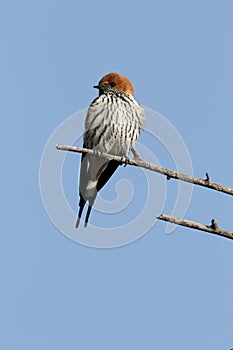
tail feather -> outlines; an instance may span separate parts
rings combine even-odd
[[[90,204],[89,204],[87,212],[85,219],[84,227],[87,227],[88,222],[90,214],[92,209],[92,205]]]
[[[79,210],[77,219],[75,227],[78,228],[79,226],[80,221],[84,207],[86,202],[83,198],[83,197],[80,196],[79,206]]]
[[[77,219],[75,228],[78,228],[80,223],[81,218],[84,207],[85,207],[86,202],[82,197],[82,201],[80,198],[79,206],[79,210]],[[85,219],[84,226],[85,227],[87,227],[89,218],[92,208],[94,201],[96,196],[90,200],[89,203]]]
[[[84,207],[87,201],[89,202],[84,224],[84,227],[87,227],[91,211],[97,194],[107,182],[116,170],[119,165],[119,162],[114,161],[110,161],[107,165],[106,167],[99,177],[94,192],[93,191],[94,187],[92,190],[92,194],[90,197],[90,191],[86,192],[88,182],[87,177],[88,179],[88,174],[87,170],[84,176],[85,176],[80,185],[80,189],[79,196],[80,194],[79,208],[78,217],[76,223],[76,228],[80,227],[79,226]],[[85,168],[83,167],[86,171],[86,164],[84,163]],[[88,192],[89,196],[85,196]],[[85,163],[86,159],[84,159]]]
[[[117,161],[111,160],[108,164],[104,171],[103,172],[98,180],[97,187],[97,192],[101,190],[116,170],[120,164]]]

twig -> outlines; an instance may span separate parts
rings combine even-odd
[[[167,176],[167,179],[172,179],[170,178],[178,179],[182,181],[209,188],[218,191],[231,195],[233,195],[233,188],[226,187],[216,183],[210,181],[209,173],[206,173],[206,179],[197,178],[170,170],[165,168],[145,161],[139,158],[129,159],[116,156],[105,153],[101,153],[97,156],[110,160],[115,160],[122,163],[127,164],[134,166],[138,166]],[[94,150],[89,149],[72,146],[58,144],[56,147],[59,150],[75,152],[82,153],[95,154]]]
[[[227,231],[220,228],[218,226],[214,219],[211,220],[211,225],[209,226],[196,222],[188,220],[186,220],[174,217],[167,215],[161,214],[161,215],[157,217],[157,219],[165,221],[172,223],[190,228],[208,232],[214,234],[230,239],[233,239],[233,232]]]

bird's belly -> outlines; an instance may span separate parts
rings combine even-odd
[[[98,151],[120,156],[128,156],[133,146],[134,147],[139,135],[141,124],[138,109],[133,107],[135,105],[130,105],[121,100],[117,101],[113,100],[111,111],[107,104],[104,108],[100,109],[99,105],[95,105],[89,113],[86,122],[85,144],[87,148],[95,149]]]
[[[99,136],[94,142],[95,146],[94,148],[99,151],[108,153],[113,155],[124,156],[128,156],[132,148],[135,144],[135,141],[131,134],[126,130],[122,130],[124,129],[113,124],[108,126],[107,131],[105,129],[105,133],[103,133],[103,137]]]

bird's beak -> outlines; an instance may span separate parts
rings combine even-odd
[[[100,86],[99,85],[95,85],[94,87],[93,85],[93,88],[100,89]]]

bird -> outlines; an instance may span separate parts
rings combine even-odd
[[[126,77],[118,73],[110,72],[104,76],[94,88],[98,89],[99,94],[89,106],[86,117],[83,146],[85,148],[94,150],[94,155],[82,153],[80,172],[79,185],[79,210],[75,228],[79,227],[81,216],[86,203],[88,203],[88,207],[83,227],[87,227],[90,214],[95,200],[98,193],[108,181],[121,163],[114,160],[108,160],[97,156],[104,152],[113,155],[129,158],[130,151],[133,153],[134,158],[141,158],[134,147],[145,122],[145,115],[144,110],[134,98],[134,88],[130,80]]]

